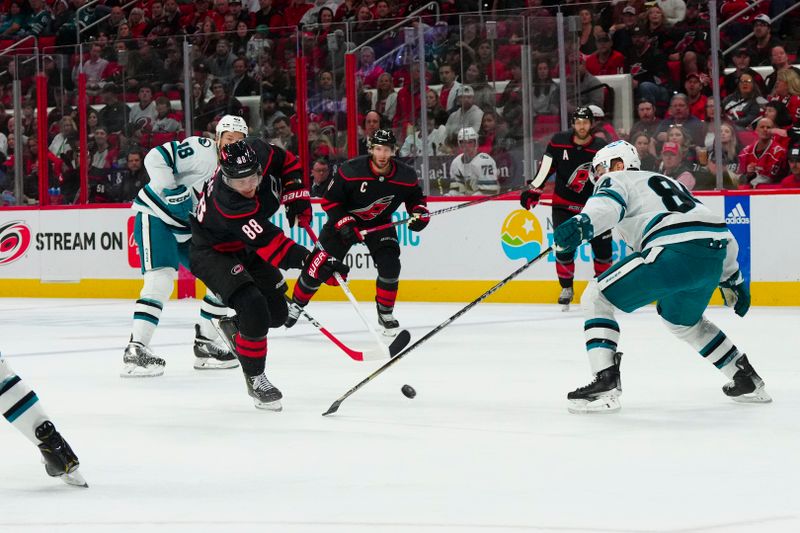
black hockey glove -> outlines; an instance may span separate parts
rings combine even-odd
[[[734,308],[734,312],[743,318],[750,308],[751,300],[749,289],[744,279],[738,270],[731,278],[719,284],[721,294],[726,306]]]
[[[540,188],[528,188],[521,193],[520,198],[520,203],[523,208],[527,210],[531,209],[537,205],[544,190]]]
[[[411,210],[411,214],[413,218],[408,224],[408,227],[411,231],[418,232],[422,231],[428,225],[430,220],[429,211],[425,205],[416,205]]]
[[[356,221],[354,217],[347,215],[335,223],[334,227],[338,232],[344,244],[351,246],[363,241],[363,237],[361,234]]]
[[[347,275],[349,271],[349,267],[326,252],[322,250],[315,249],[308,256],[304,265],[304,273],[310,277],[322,282],[326,282],[333,277],[335,272],[343,276]]]
[[[312,209],[310,199],[310,193],[306,188],[285,191],[281,198],[281,203],[284,205],[289,226],[293,227],[296,221],[299,227],[309,227],[312,217]]]

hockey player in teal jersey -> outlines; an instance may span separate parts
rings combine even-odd
[[[582,211],[558,227],[554,233],[555,250],[571,251],[594,236],[615,227],[634,252],[589,283],[582,297],[586,346],[594,381],[568,394],[570,413],[615,411],[620,409],[619,397],[621,393],[619,340],[620,329],[614,315],[616,309],[631,312],[652,302],[657,302],[657,311],[671,332],[688,343],[730,380],[722,389],[724,394],[739,402],[767,403],[771,401],[763,382],[746,357],[720,329],[703,315],[714,290],[720,287],[726,305],[733,307],[737,315],[744,316],[750,307],[750,293],[737,264],[738,245],[722,219],[693,197],[685,187],[673,179],[651,172],[639,170],[640,162],[635,147],[624,141],[616,141],[599,150],[592,162],[592,179],[595,189]]]
[[[144,285],[135,305],[131,338],[124,352],[122,377],[148,377],[163,375],[166,361],[152,352],[150,344],[165,303],[170,298],[179,265],[189,266],[188,254],[191,231],[189,224],[189,215],[194,209],[204,182],[214,174],[218,164],[218,150],[227,144],[243,139],[248,133],[248,126],[241,117],[226,114],[218,123],[216,130],[216,144],[210,139],[199,137],[189,137],[182,141],[171,141],[152,149],[145,158],[145,166],[151,181],[138,194],[132,207],[137,212],[134,233],[141,260]],[[201,302],[200,316],[195,326],[195,369],[223,369],[238,367],[237,359],[223,343],[210,320],[227,316],[227,309],[210,291]]]
[[[47,475],[59,478],[67,484],[84,487],[89,487],[78,470],[80,465],[78,458],[57,430],[43,409],[36,394],[11,368],[0,353],[0,411],[6,419],[40,450]]]

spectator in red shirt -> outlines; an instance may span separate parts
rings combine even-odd
[[[707,98],[702,92],[703,86],[701,82],[700,75],[696,73],[691,73],[687,75],[684,85],[688,99],[690,114],[701,120],[705,120],[705,109]]]
[[[800,145],[795,145],[789,150],[788,157],[789,175],[781,180],[781,187],[786,188],[800,188]]]
[[[739,156],[739,173],[742,174],[741,180],[743,188],[765,188],[778,182],[785,172],[786,162],[786,149],[773,139],[772,131],[774,124],[770,118],[761,118],[758,123],[756,130],[758,138],[754,143],[745,147]]]
[[[780,101],[786,106],[790,117],[795,118],[800,108],[800,75],[794,69],[787,69],[778,72],[774,88],[770,97],[770,101]]]
[[[313,5],[305,2],[305,0],[289,0],[288,5],[284,8],[283,13],[287,26],[297,26],[305,13],[313,7]]]
[[[619,52],[612,49],[612,44],[611,39],[606,33],[602,33],[595,38],[597,51],[589,55],[586,59],[586,70],[591,74],[596,76],[602,75],[623,74],[625,63],[625,57]]]

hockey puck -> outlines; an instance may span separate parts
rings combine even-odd
[[[412,399],[416,396],[416,392],[414,388],[411,386],[407,384],[406,384],[402,386],[401,390],[404,396],[405,396],[410,399]]]

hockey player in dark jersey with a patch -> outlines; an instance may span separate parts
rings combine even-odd
[[[236,317],[221,319],[219,325],[236,354],[245,375],[248,392],[258,409],[281,410],[281,392],[268,381],[265,372],[268,329],[283,325],[287,316],[285,293],[287,287],[279,269],[302,268],[306,276],[324,283],[335,271],[345,275],[349,270],[344,264],[321,251],[310,252],[284,235],[281,229],[270,222],[270,218],[284,203],[291,226],[296,222],[307,224],[311,210],[307,191],[302,186],[299,162],[293,154],[259,140],[249,138],[224,147],[220,155],[220,168],[204,186],[195,214],[191,220],[192,234],[190,257],[192,272],[220,297],[225,304],[236,311]]]
[[[552,205],[552,221],[554,229],[580,211],[593,192],[589,177],[590,164],[597,151],[607,143],[590,133],[594,119],[592,111],[587,107],[578,107],[573,114],[573,130],[556,133],[547,146],[546,153],[552,157],[555,168],[555,187]],[[557,302],[567,309],[574,297],[573,283],[575,267],[574,261],[576,250],[568,252],[556,252],[556,270],[562,290]],[[596,276],[602,273],[611,266],[612,256],[611,232],[606,232],[594,238],[591,242],[594,258],[594,268]],[[543,191],[539,189],[527,189],[520,195],[521,206],[529,210],[537,204]]]
[[[403,202],[414,219],[407,225],[411,231],[420,231],[426,227],[429,221],[426,199],[418,183],[417,174],[413,168],[395,159],[396,139],[390,130],[376,130],[368,140],[369,155],[357,157],[346,162],[333,177],[323,198],[322,205],[329,218],[319,236],[320,246],[341,261],[353,245],[363,242],[369,250],[378,272],[376,284],[376,301],[379,324],[387,335],[396,335],[399,330],[399,322],[394,318],[393,311],[399,284],[400,264],[400,250],[396,230],[392,227],[362,235],[359,231],[389,223],[394,212]],[[321,285],[321,280],[304,272],[295,286],[286,327],[294,325],[302,308],[309,302]]]

